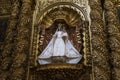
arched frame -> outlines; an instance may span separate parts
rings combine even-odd
[[[88,14],[86,10],[86,7],[84,6],[81,7],[73,3],[69,2],[57,2],[59,3],[55,3],[45,8],[39,15],[40,16],[36,18],[35,22],[32,23],[34,23],[33,28],[34,26],[33,33],[33,37],[32,37],[33,39],[31,43],[31,47],[32,45],[31,50],[32,52],[30,56],[30,65],[33,66],[37,65],[36,60],[37,62],[38,51],[38,47],[39,39],[41,35],[39,35],[40,31],[39,33],[41,25],[41,24],[46,16],[53,10],[56,9],[60,10],[58,9],[61,8],[67,8],[72,10],[77,13],[77,15],[81,16],[79,17],[78,18],[82,17],[80,18],[82,19],[84,23],[82,29],[83,27],[84,32],[82,33],[84,36],[83,40],[84,40],[85,43],[83,43],[84,48],[83,50],[85,54],[84,55],[85,60],[84,63],[86,65],[91,65],[90,63],[92,62],[86,59],[90,59],[91,55],[90,46],[91,45],[90,42],[90,31],[89,24],[90,26],[90,21],[88,17]],[[80,19],[78,19],[79,22]]]

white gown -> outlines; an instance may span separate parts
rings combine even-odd
[[[51,56],[65,56],[65,43],[63,39],[62,40],[63,34],[63,32],[62,31],[58,31],[56,34],[56,39],[54,43],[53,50],[53,55]]]
[[[38,57],[39,58],[38,62],[41,64],[49,64],[52,62],[48,60],[44,60],[52,57],[56,57],[61,56],[59,57],[66,56],[68,58],[72,58],[68,60],[67,59],[66,63],[70,63],[73,64],[71,63],[75,64],[79,62],[81,60],[82,56],[74,47],[71,43],[70,40],[69,41],[67,37],[66,40],[63,40],[63,36],[68,37],[68,36],[67,32],[61,31],[56,31],[56,32],[46,48],[44,50]]]

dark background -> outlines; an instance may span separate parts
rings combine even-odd
[[[6,19],[0,19],[0,42],[4,42],[5,40],[6,32],[7,26],[8,18],[4,18]]]
[[[3,48],[2,50],[2,46],[4,43],[6,35],[6,31],[7,27],[8,18],[3,18],[5,19],[0,19],[0,55],[1,55]]]
[[[118,18],[119,16],[118,20],[119,18],[119,24],[120,22],[120,8],[118,8]]]

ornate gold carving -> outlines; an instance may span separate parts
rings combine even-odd
[[[92,68],[93,80],[102,80],[100,79],[106,80],[110,80],[110,75],[108,60],[109,59],[108,56],[108,50],[107,50],[105,42],[106,42],[106,38],[105,36],[103,23],[102,18],[102,7],[100,6],[101,4],[100,0],[93,0],[91,1],[89,0],[89,3],[91,7],[91,15],[90,13],[92,22],[91,24],[92,40]]]
[[[87,12],[86,7],[87,6],[80,6],[73,3],[67,2],[57,2],[59,3],[55,3],[53,4],[48,6],[39,13],[39,11],[36,11],[36,23],[34,24],[37,24],[41,22],[44,16],[45,18],[46,14],[55,9],[59,9],[58,10],[61,8],[65,7],[71,9],[72,9],[78,13],[78,14],[82,16],[83,20],[88,20]],[[38,7],[40,6],[39,4]]]
[[[29,55],[30,41],[32,21],[32,12],[31,7],[32,3],[31,5],[31,0],[27,0],[26,2],[26,0],[22,0],[22,4],[21,11],[19,17],[19,23],[18,23],[16,31],[17,33],[14,43],[14,51],[12,55],[13,55],[12,58],[12,63],[10,69],[10,74],[12,74],[8,77],[12,80],[17,80],[22,79],[20,80],[25,80],[27,75],[28,61],[29,61],[28,59]]]
[[[119,23],[117,17],[118,19],[117,8],[115,6],[115,2],[112,0],[105,0],[105,5],[104,6],[106,11],[105,12],[106,16],[105,17],[107,24],[106,25],[108,32],[108,37],[109,35],[108,39],[110,51],[111,52],[109,52],[111,56],[110,60],[111,58],[111,62],[113,66],[113,68],[111,68],[112,74],[111,73],[112,79],[113,80],[119,80],[120,78],[120,74],[119,76],[120,72],[120,66],[119,68],[120,64],[120,28]]]
[[[120,0],[115,0],[114,3],[115,7],[118,7],[119,9],[120,5]],[[113,2],[113,1],[112,0],[112,2]]]
[[[12,9],[13,13],[12,11],[8,26],[7,30],[6,34],[7,32],[6,39],[4,45],[2,49],[3,49],[3,51],[0,57],[0,79],[2,80],[6,80],[6,79],[8,76],[8,74],[7,74],[9,71],[10,66],[12,62],[12,57],[9,55],[12,55],[13,51],[13,47],[14,43],[13,43],[15,35],[16,35],[16,31],[14,30],[16,30],[17,18],[19,10],[19,1],[17,0],[15,0],[12,6]]]
[[[0,3],[0,16],[3,15],[7,15],[11,13],[11,4],[12,6],[11,1],[5,0],[1,0]]]
[[[42,1],[36,1],[36,3],[38,3],[40,7],[39,10],[40,12],[47,7],[47,6],[52,5],[55,3],[59,3],[66,2],[73,3],[83,7],[83,5],[84,7],[86,2],[83,0],[44,0]]]
[[[90,35],[88,27],[88,22],[86,21],[82,21],[84,22],[82,26],[83,33],[79,33],[79,30],[77,33],[77,38],[80,43],[81,43],[82,38],[78,35],[82,35],[84,37],[83,41],[83,45],[85,54],[84,53],[85,62],[85,66],[91,65],[92,63],[92,72],[93,70],[92,80],[110,80],[110,75],[108,59],[109,59],[108,53],[110,53],[111,53],[110,58],[111,62],[113,66],[112,70],[112,80],[119,80],[120,78],[120,67],[119,69],[120,63],[120,29],[117,18],[117,12],[115,7],[119,7],[120,3],[120,0],[105,0],[105,5],[104,3],[105,11],[105,17],[106,23],[107,23],[105,27],[103,25],[102,16],[102,8],[100,0],[89,0],[89,3],[91,7],[91,21],[92,43],[91,41],[92,46],[90,45]],[[0,14],[8,14],[12,11],[8,26],[6,39],[4,44],[5,45],[0,48],[4,50],[0,57],[0,79],[3,80],[9,79],[14,80],[24,80],[26,76],[27,72],[29,56],[31,27],[32,19],[32,14],[31,7],[32,5],[31,0],[21,0],[21,4],[22,6],[20,9],[20,5],[19,0],[11,0],[14,1],[12,6],[10,8],[10,2],[3,0],[5,1],[2,0],[0,7]],[[42,46],[43,44],[43,40],[44,34],[41,35],[41,30],[39,26],[35,27],[34,28],[34,34],[33,41],[32,54],[30,56],[31,65],[33,70],[31,70],[32,75],[30,75],[31,79],[36,78],[37,80],[36,76],[40,76],[40,80],[42,77],[46,78],[48,80],[48,78],[54,80],[58,77],[62,79],[66,79],[73,80],[81,79],[80,80],[86,79],[84,80],[89,80],[91,72],[89,67],[84,67],[84,69],[82,68],[78,65],[53,65],[49,65],[34,67],[32,66],[36,66],[37,62],[37,58],[38,44]],[[36,12],[36,17],[40,16],[39,13],[42,14],[42,20],[40,24],[44,24],[40,26],[49,26],[57,19],[63,18],[65,21],[72,26],[76,26],[81,18],[86,16],[85,15],[79,16],[80,14],[80,9],[83,9],[84,14],[86,14],[86,9],[84,3],[85,0],[36,0],[37,7],[40,7],[37,13]],[[106,32],[109,37],[108,36],[109,47],[110,51],[108,52],[106,46],[107,43],[105,34],[105,29],[106,27]],[[40,42],[37,42],[38,38],[40,38]],[[36,18],[34,19],[38,20],[37,25],[40,21]],[[65,8],[63,10],[59,11],[61,8]],[[19,19],[18,17],[19,11],[20,12]],[[3,5],[2,2],[6,2]],[[49,10],[47,7],[49,4]],[[90,49],[92,47],[92,53]],[[82,74],[83,71],[86,74]],[[48,75],[52,75],[49,78]],[[39,73],[38,75],[35,73]],[[55,77],[52,76],[55,75]],[[57,3],[55,4],[52,3]],[[57,7],[55,6],[58,5]],[[63,6],[61,7],[58,6]]]
[[[92,57],[91,50],[90,37],[89,26],[89,22],[88,21],[84,21],[82,24],[82,28],[83,32],[82,35],[83,33],[83,46],[84,58],[85,58],[84,63],[86,66],[91,66],[92,64]]]
[[[87,74],[86,71],[87,71],[88,71],[89,74],[89,68],[88,66],[87,68],[85,66],[81,65],[77,65],[77,66],[73,64],[74,65],[70,64],[50,64],[48,65],[43,65],[35,67],[31,69],[32,73],[32,75],[31,73],[32,79],[30,80],[35,79],[36,80],[37,79],[52,80],[80,80],[78,79],[82,80],[84,76],[85,77],[86,77],[87,80],[91,80],[88,78],[90,77],[88,74],[87,76],[83,75],[82,74],[82,73],[86,73]],[[86,70],[85,72],[85,69],[88,69]],[[84,67],[84,69],[82,68]]]
[[[33,59],[32,55],[33,56],[35,57],[36,60],[37,59],[38,51],[38,44],[41,45],[42,45],[43,41],[43,38],[40,37],[43,35],[39,35],[39,29],[40,27],[45,28],[47,28],[51,26],[56,19],[64,19],[67,23],[68,24],[71,26],[77,26],[77,23],[78,25],[80,19],[86,20],[87,22],[88,18],[88,13],[86,12],[86,8],[84,4],[84,6],[82,5],[78,5],[70,2],[66,2],[67,1],[63,2],[58,2],[53,4],[49,6],[48,4],[47,7],[40,11],[40,14],[38,9],[40,8],[41,9],[40,5],[38,4],[36,4],[36,9],[35,13],[36,17],[35,16],[36,21],[35,19],[35,24],[39,24],[40,26],[39,28],[39,26],[36,28],[35,29],[34,35],[35,35],[33,43],[33,54],[31,54],[31,59]],[[88,35],[87,33],[86,38],[87,38],[89,34]],[[85,39],[88,41],[89,42],[89,39]],[[86,50],[89,51],[88,47]],[[88,43],[85,45],[89,45],[89,43]],[[35,59],[35,64],[36,62],[36,61]],[[41,49],[40,47],[39,50]],[[87,32],[89,33],[89,31]],[[69,14],[71,15],[68,15]]]
[[[15,1],[12,7],[14,7],[13,8],[10,21],[9,26],[7,33],[8,33],[6,39],[5,46],[3,47],[4,49],[4,51],[1,58],[0,59],[2,59],[0,65],[1,65],[0,68],[0,78],[4,80],[6,80],[9,76],[9,79],[13,80],[17,80],[21,79],[21,80],[25,79],[26,75],[25,75],[27,70],[29,57],[30,40],[32,17],[31,5],[31,0],[21,0],[21,6],[22,4],[21,11],[19,8],[19,0],[15,0]],[[63,65],[61,70],[61,66],[56,66],[58,69],[54,70],[54,73],[52,74],[61,73],[66,80],[68,76],[71,80],[80,79],[80,80],[85,78],[87,80],[89,80],[90,76],[88,73],[91,73],[90,72],[88,68],[84,67],[83,71],[82,71],[80,66],[78,65],[74,65],[75,68],[73,70],[73,66],[70,65],[70,68],[68,65],[64,65],[68,67],[63,67]],[[100,73],[100,74],[96,74],[98,78],[98,75],[102,74],[104,71],[99,68],[98,66],[105,65],[105,66],[102,67],[106,67],[105,63],[107,64],[106,62],[106,58],[104,52],[104,48],[103,48],[99,50],[98,48],[102,46],[101,44],[95,44],[97,43],[96,42],[100,42],[104,45],[104,40],[103,42],[104,37],[103,35],[103,38],[101,34],[99,39],[98,37],[97,30],[98,29],[99,29],[99,31],[98,33],[102,34],[103,34],[103,29],[101,25],[100,23],[100,25],[94,21],[94,22],[96,25],[96,26],[92,26],[97,29],[92,29],[94,30],[93,31],[96,35],[94,35],[93,38],[95,41],[93,45],[93,47],[97,47],[94,51],[95,54],[98,58],[98,61],[94,59],[97,62],[93,62],[96,63],[98,62],[102,65],[97,65],[97,67],[99,69],[94,69],[97,71],[101,70]],[[65,14],[67,21],[66,22],[72,26],[76,26],[79,21],[79,18],[81,18],[79,15],[78,11],[74,9],[72,9],[76,7],[71,3],[68,4],[73,5],[72,8],[66,7],[68,11],[60,12],[62,13],[58,14],[57,10],[55,14],[54,9],[53,11],[55,16],[61,15],[55,19],[53,15],[53,21],[50,20],[52,20],[50,16],[44,16],[44,20],[48,21],[46,22],[43,21],[44,26],[49,26],[54,20],[58,18],[58,19],[62,17],[60,16],[62,15],[63,19]],[[91,64],[91,60],[90,45],[89,31],[87,27],[88,27],[88,22],[86,21],[82,26],[84,34],[80,34],[84,36],[84,42],[86,43],[84,47],[86,47],[85,51],[87,52],[85,56],[86,58],[86,62],[87,64]],[[36,53],[35,50],[38,50],[38,45],[37,39],[39,36],[40,35],[39,30],[40,30],[39,27],[35,27],[33,44],[33,53]],[[92,19],[97,19],[95,20],[101,21],[101,16],[98,11],[102,11],[98,9],[99,10],[93,11],[96,13],[93,17]],[[32,54],[31,58],[30,56],[31,63],[36,63],[36,61],[37,54]],[[53,71],[53,69],[49,68],[50,69],[45,69],[47,70],[45,76],[47,76],[47,74],[51,75],[51,73],[49,73]],[[83,74],[81,79],[80,77],[79,79],[81,72],[85,72],[84,76]],[[77,3],[79,3],[79,0],[70,0],[73,1],[77,1],[74,3],[78,5],[79,6]],[[83,40],[78,36],[78,41],[79,41]],[[37,72],[39,70],[38,67],[34,70]],[[105,76],[101,76],[104,77],[109,76],[105,72]],[[18,21],[17,17],[18,19],[18,13],[20,12],[19,19]],[[45,72],[40,69],[42,71],[39,73],[43,74]],[[52,79],[56,80],[55,77],[50,78],[48,79]],[[85,7],[83,11],[84,12],[85,12],[86,14]],[[105,60],[100,62],[101,59]],[[74,12],[72,13],[68,14],[70,13],[68,12]],[[42,41],[42,36],[41,39],[40,41]],[[94,38],[98,38],[98,39],[97,40]],[[106,79],[108,78],[104,78],[102,79]],[[95,27],[98,26],[98,28],[97,28]],[[70,69],[65,69],[67,68],[69,68]],[[81,0],[82,3],[83,0]],[[96,18],[93,18],[95,17],[96,15]],[[50,23],[50,24],[48,23],[49,21]],[[79,34],[79,33],[76,34],[80,35]],[[103,54],[101,53],[102,51],[103,53]],[[36,60],[35,61],[31,61],[34,60]],[[9,56],[12,55],[11,57]],[[44,68],[46,67],[45,65]],[[65,71],[67,70],[68,72]],[[58,9],[57,7],[56,9]],[[98,20],[97,18],[98,16]],[[17,26],[17,30],[16,28]],[[83,42],[79,42],[81,43]],[[37,46],[35,46],[36,44]],[[95,52],[96,50],[96,54]],[[55,67],[53,68],[55,69]],[[108,70],[104,70],[106,71]],[[96,71],[95,73],[97,73]],[[57,76],[59,76],[58,74]],[[39,13],[38,14],[39,16]],[[42,42],[41,43],[42,45]],[[36,57],[33,57],[34,56]],[[99,57],[100,56],[100,59]],[[79,68],[76,68],[77,67]],[[88,69],[88,72],[87,71]]]
[[[45,28],[51,28],[50,30],[53,30],[53,28],[51,28],[51,24],[53,24],[53,23],[56,19],[61,19],[61,18],[67,22],[68,25],[70,26],[70,27],[73,26],[76,27],[76,26],[81,29],[78,29],[76,31],[78,30],[78,32],[76,32],[77,34],[76,36],[77,36],[77,39],[79,41],[79,44],[76,45],[79,45],[80,48],[82,46],[82,48],[85,48],[86,47],[86,49],[85,50],[81,49],[82,53],[83,53],[83,55],[86,55],[83,57],[83,60],[81,62],[83,62],[84,58],[87,60],[83,63],[82,64],[85,64],[85,66],[88,66],[88,65],[91,66],[90,37],[89,37],[89,29],[88,30],[89,22],[87,21],[88,19],[86,18],[85,21],[84,20],[82,20],[83,18],[80,16],[80,14],[77,13],[77,11],[71,8],[63,6],[62,7],[57,7],[58,6],[57,3],[55,4],[56,6],[52,5],[50,7],[47,7],[51,9],[47,9],[45,10],[46,12],[43,14],[43,12],[40,13],[40,14],[43,14],[43,16],[42,16],[43,18],[41,19],[42,21],[40,21],[40,23],[38,23],[39,21],[37,21],[37,24],[40,24],[34,27],[34,37],[33,38],[34,40],[33,40],[33,48],[32,48],[32,53],[30,59],[31,59],[31,62],[30,65],[31,65],[31,70],[30,70],[30,73],[32,73],[32,75],[30,75],[31,76],[31,79],[42,79],[43,78],[43,79],[47,79],[48,80],[48,79],[51,79],[53,80],[56,79],[56,77],[51,77],[52,76],[52,74],[50,74],[50,73],[53,73],[53,75],[56,74],[56,71],[58,74],[65,74],[65,76],[69,77],[69,76],[75,77],[75,75],[74,74],[76,74],[77,75],[78,73],[72,73],[72,71],[69,74],[66,75],[64,72],[64,70],[66,70],[66,68],[69,68],[67,71],[69,72],[69,70],[72,70],[72,67],[69,67],[68,64],[64,64],[66,66],[66,68],[64,66],[62,66],[63,64],[61,64],[61,66],[56,66],[56,64],[54,65],[52,70],[54,70],[54,71],[51,71],[51,68],[48,69],[48,67],[49,67],[53,64],[51,64],[47,66],[46,64],[45,66],[40,65],[37,63],[37,60],[38,60],[38,53],[41,53],[39,51],[43,50],[42,47],[44,47],[44,45],[43,45],[44,43],[43,42],[47,43],[45,42],[47,38],[46,39],[44,33]],[[71,78],[71,80],[73,80],[76,79],[77,80],[77,78],[79,78],[79,79],[83,79],[83,77],[86,77],[87,80],[89,80],[90,79],[90,76],[89,73],[91,74],[91,71],[89,67],[87,67],[87,69],[85,70],[85,72],[83,70],[84,74],[81,77],[80,76],[76,78]],[[87,16],[87,13],[86,13],[84,8],[79,8],[83,10],[83,12],[85,12],[85,15]],[[79,72],[79,70],[76,70],[77,68],[75,68],[75,70],[73,70],[73,72],[75,71],[75,72],[77,72],[77,71]],[[86,37],[84,37],[85,39],[82,38],[82,37],[79,37],[81,35]],[[49,35],[48,35],[50,37],[52,33],[48,33]],[[78,66],[80,68],[78,65],[80,64],[77,64],[73,66]],[[45,73],[46,71],[49,71],[49,72],[47,72],[46,74],[42,74]],[[86,43],[84,46],[82,42]],[[84,54],[84,52],[88,52],[86,54]],[[67,80],[67,78],[66,77],[63,78]],[[73,5],[73,7],[76,7],[76,6]],[[40,19],[37,19],[37,20],[40,20]],[[62,70],[63,72],[60,72]],[[72,5],[72,3],[70,5]],[[82,34],[84,32],[84,34]],[[79,44],[81,44],[80,46]],[[44,68],[44,70],[42,70]],[[50,76],[49,78],[48,76]],[[69,80],[70,78],[68,78]],[[66,4],[69,5],[69,4]],[[37,17],[40,18],[40,17]],[[40,70],[39,67],[40,67]],[[56,70],[57,67],[57,70]],[[77,7],[78,8],[78,6]],[[54,7],[56,7],[54,8]],[[48,12],[47,11],[48,10]],[[39,14],[37,13],[37,14]],[[70,31],[68,30],[68,31]],[[84,35],[84,34],[86,34]],[[48,41],[48,42],[50,42]],[[42,69],[41,68],[42,67]],[[84,68],[86,68],[84,67]],[[36,69],[38,69],[36,70]],[[35,70],[33,71],[33,70]],[[51,72],[49,73],[49,72]],[[41,73],[39,74],[39,73]],[[52,7],[53,7],[53,8]],[[51,10],[52,9],[52,10]],[[83,13],[84,14],[84,13]],[[69,15],[68,15],[69,14]],[[80,21],[81,20],[81,21]],[[78,26],[79,25],[79,26]],[[45,39],[45,40],[44,40]],[[83,46],[82,45],[83,45]],[[32,61],[33,60],[33,61]],[[36,66],[36,67],[35,67]],[[35,67],[35,68],[34,68]],[[34,68],[34,69],[33,68]],[[61,68],[62,68],[62,69]],[[83,69],[84,70],[84,69]],[[38,75],[37,75],[38,74]]]
[[[37,42],[38,38],[38,34],[42,35],[39,33],[41,31],[38,27],[39,26],[35,26],[34,29],[33,39],[32,46],[32,53],[30,55],[30,66],[32,67],[37,65],[37,57],[38,55],[36,51],[38,51],[38,45],[37,47],[38,43],[38,40]],[[39,31],[39,30],[40,30],[40,31]]]
[[[64,20],[70,25],[75,27],[80,19],[81,17],[78,13],[71,9],[67,8],[61,8],[63,9],[56,8],[56,9],[50,12],[44,17],[42,21],[44,22],[41,22],[41,26],[44,27],[45,26],[47,28],[51,26],[55,20],[59,19],[63,19]],[[68,16],[68,14],[69,14],[69,15]]]

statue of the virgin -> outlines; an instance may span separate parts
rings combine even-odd
[[[66,29],[63,29],[61,24],[60,23],[55,33],[47,46],[39,56],[38,55],[39,60],[38,60],[40,64],[50,64],[55,62],[56,60],[57,62],[57,59],[59,60],[58,63],[60,60],[61,58],[63,64],[64,63],[68,63],[75,64],[79,62],[81,60],[82,56],[74,47],[68,38],[68,35],[66,31],[64,30]],[[55,60],[52,60],[53,59],[55,58]]]

